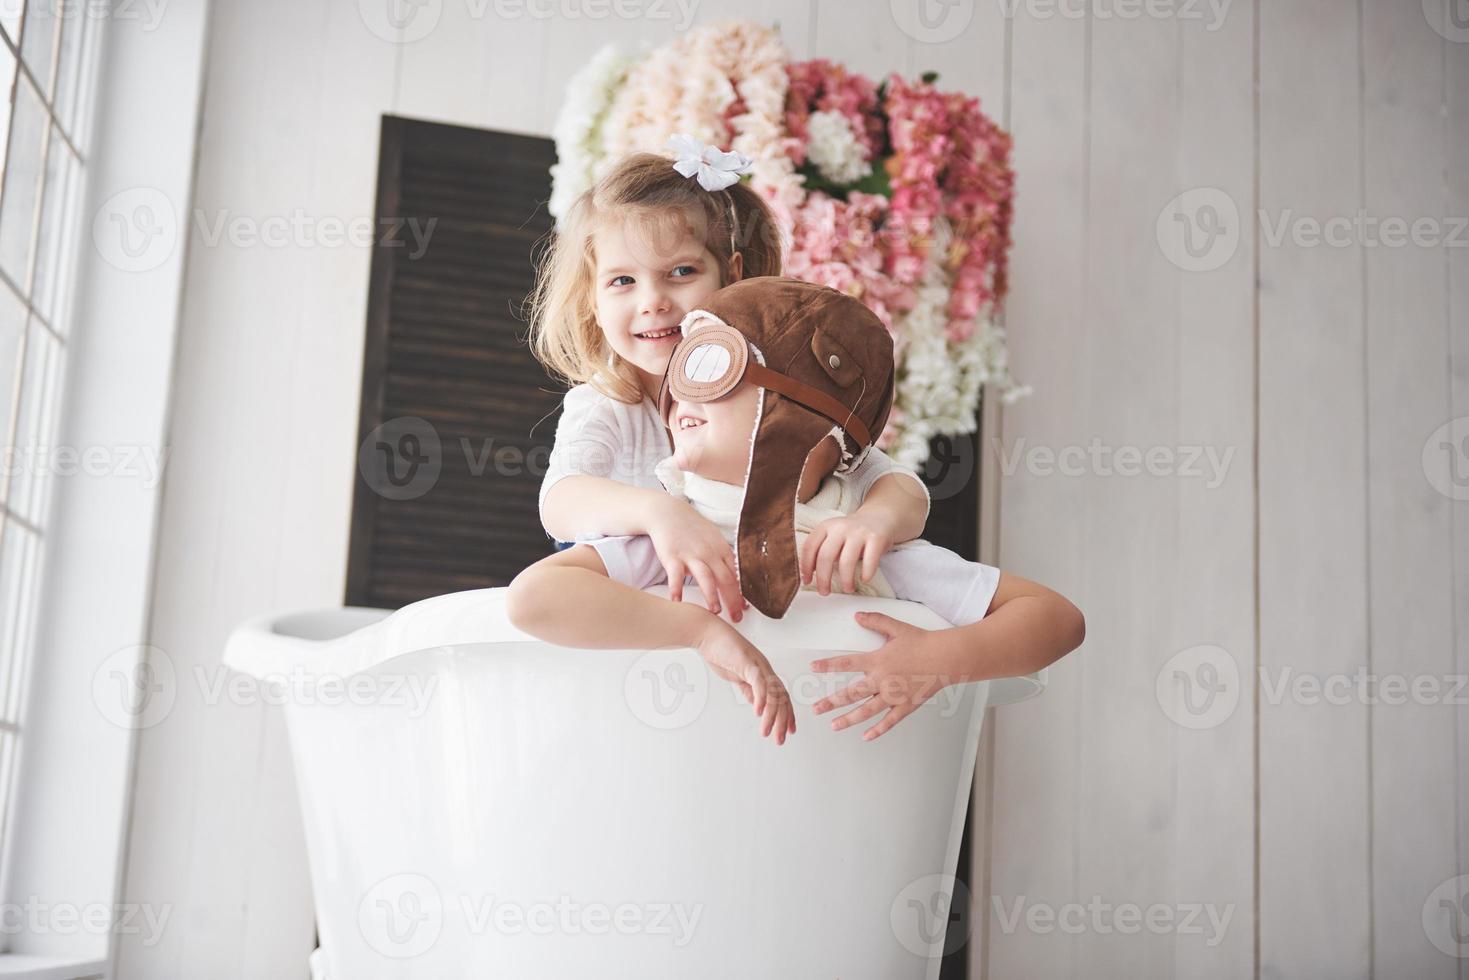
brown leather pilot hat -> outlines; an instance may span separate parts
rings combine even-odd
[[[751,452],[739,521],[736,555],[741,591],[755,608],[771,618],[782,618],[800,586],[794,512],[800,476],[809,455],[828,435],[838,434],[854,466],[884,429],[892,405],[895,382],[893,340],[880,320],[864,303],[835,289],[789,277],[766,276],[742,280],[718,290],[683,318],[684,336],[672,354],[659,397],[659,410],[666,426],[672,401],[710,401],[729,395],[745,380],[762,388],[751,443]]]

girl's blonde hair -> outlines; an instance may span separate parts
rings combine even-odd
[[[550,373],[570,384],[590,383],[608,397],[633,405],[645,397],[636,369],[611,350],[595,317],[595,260],[592,236],[609,219],[630,222],[663,252],[672,247],[685,233],[704,244],[717,260],[722,286],[730,283],[732,255],[742,254],[742,278],[781,274],[781,238],[774,216],[764,200],[742,181],[714,193],[674,170],[671,158],[641,151],[622,158],[601,180],[577,198],[565,214],[538,264],[536,287],[529,298],[530,343],[533,354]]]

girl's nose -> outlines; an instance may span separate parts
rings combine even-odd
[[[662,289],[651,287],[642,295],[641,312],[646,313],[659,314],[667,312],[670,307],[669,299]]]

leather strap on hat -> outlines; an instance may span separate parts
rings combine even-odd
[[[745,367],[745,379],[763,387],[774,390],[798,403],[818,412],[850,433],[859,445],[866,446],[871,443],[871,436],[866,426],[856,414],[854,409],[845,405],[837,399],[811,386],[779,373],[751,360]]]

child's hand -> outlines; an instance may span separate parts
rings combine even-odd
[[[834,570],[845,593],[856,593],[855,577],[860,564],[862,583],[870,582],[878,570],[879,559],[893,546],[893,536],[890,528],[880,519],[859,512],[822,521],[806,537],[800,550],[800,568],[803,585],[814,580],[820,595],[830,595]]]
[[[727,623],[711,617],[708,626],[696,641],[695,648],[714,672],[735,685],[761,718],[761,737],[774,734],[778,744],[783,744],[787,734],[794,733],[796,728],[793,705],[784,684],[761,652]]]
[[[699,514],[686,502],[670,496],[649,521],[649,536],[667,575],[670,600],[681,601],[686,574],[694,577],[711,611],[718,616],[722,607],[729,610],[731,621],[739,622],[746,604],[739,588],[732,549],[715,524]]]
[[[863,733],[863,741],[876,739],[935,695],[947,682],[927,666],[931,661],[925,646],[934,633],[876,612],[857,612],[856,617],[859,624],[887,637],[887,642],[875,652],[840,656],[813,661],[810,666],[813,671],[862,672],[865,676],[812,705],[815,715],[869,698],[864,704],[832,720],[832,730],[840,730],[887,710],[887,715]]]

